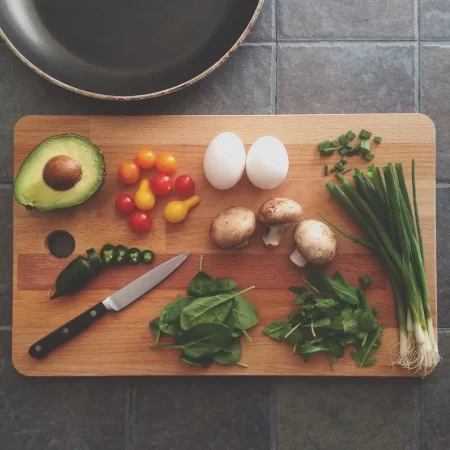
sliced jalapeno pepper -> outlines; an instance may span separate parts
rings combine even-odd
[[[98,273],[102,271],[104,267],[104,265],[100,257],[96,251],[92,248],[87,250],[86,251],[87,255],[92,267],[96,273]]]
[[[117,252],[117,258],[116,262],[121,265],[125,264],[128,262],[129,252],[128,248],[122,245],[118,245],[116,248]]]
[[[128,262],[129,264],[134,265],[139,263],[141,259],[141,252],[139,249],[135,248],[131,248],[129,251]]]
[[[150,264],[153,261],[154,257],[154,252],[150,250],[144,250],[141,255],[141,261],[146,264]]]
[[[107,265],[115,264],[117,260],[117,250],[115,246],[109,244],[105,244],[107,245],[104,245],[101,251],[100,257],[104,264]]]

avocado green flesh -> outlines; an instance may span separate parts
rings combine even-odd
[[[90,198],[99,190],[103,183],[105,175],[105,164],[102,154],[92,142],[84,137],[72,134],[67,134],[50,137],[36,146],[24,161],[14,181],[14,196],[19,203],[43,212],[72,207],[81,204]],[[60,155],[67,155],[79,163],[82,171],[80,180],[70,189],[62,191],[54,190],[45,183],[43,177],[44,167],[51,158]]]

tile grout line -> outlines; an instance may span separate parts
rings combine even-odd
[[[275,0],[274,10],[275,30],[275,81],[274,104],[274,110],[275,116],[278,112],[278,46],[278,0]]]
[[[417,57],[416,66],[418,87],[418,91],[417,104],[418,112],[422,112],[422,79],[423,79],[421,71],[421,65],[422,67],[421,60],[421,4],[419,4],[419,0],[415,0],[416,14],[416,30],[418,43],[417,48]]]

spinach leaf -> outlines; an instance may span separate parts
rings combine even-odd
[[[253,304],[242,295],[236,295],[233,299],[232,303],[234,318],[234,328],[242,330],[247,330],[253,327],[259,323],[259,316]]]
[[[211,276],[206,273],[207,272],[200,271],[192,280],[189,285],[187,291],[188,295],[194,297],[201,297],[204,295],[203,293],[213,280]]]
[[[245,290],[238,293],[234,291],[232,293],[220,294],[208,297],[197,298],[190,303],[181,313],[181,326],[183,330],[188,330],[193,326],[199,323],[214,322],[223,323],[226,319],[232,306],[231,301],[233,298],[251,288]]]
[[[218,294],[220,295],[209,297],[204,297],[193,300],[183,311],[182,310],[180,323],[183,330],[188,330],[197,324],[202,323],[224,323],[232,308],[231,299],[229,294]]]
[[[363,275],[365,276],[359,277],[359,280],[360,286],[363,291],[367,290],[367,289],[373,282],[372,278],[368,275]]]
[[[206,356],[198,358],[194,358],[190,357],[183,352],[182,352],[180,356],[180,359],[184,362],[191,365],[205,367],[209,367],[213,362],[213,360],[211,356]]]
[[[163,332],[172,336],[175,336],[181,332],[180,323],[180,317],[182,312],[188,305],[193,299],[193,297],[179,297],[174,301],[165,306],[162,310],[159,319],[159,327]]]
[[[231,330],[225,325],[217,323],[201,323],[196,325],[182,335],[177,337],[174,344],[164,345],[158,344],[151,347],[152,349],[165,348],[172,348],[181,349],[185,355],[191,358],[199,358],[213,355],[221,350],[224,345],[231,339]]]
[[[225,365],[234,365],[239,363],[241,358],[241,345],[240,338],[236,338],[231,341],[229,346],[225,347],[219,352],[212,356],[215,362]]]
[[[323,311],[329,309],[333,308],[336,304],[336,302],[334,299],[328,298],[319,298],[315,299],[315,305],[313,305]]]
[[[230,329],[233,335],[235,330],[235,322],[234,315],[232,307],[231,307],[227,317],[226,318],[224,322],[224,324],[228,326]],[[232,336],[235,337],[237,337],[236,336]]]

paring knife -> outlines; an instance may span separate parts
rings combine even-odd
[[[56,348],[78,335],[100,319],[107,311],[119,312],[149,291],[155,287],[179,267],[188,257],[191,252],[186,252],[171,259],[146,273],[88,310],[32,345],[29,350],[29,354],[34,358],[41,359],[45,357]]]

